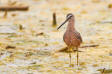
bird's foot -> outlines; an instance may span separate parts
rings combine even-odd
[[[84,52],[79,50],[74,50],[74,52],[78,51],[79,52]]]
[[[74,64],[69,64],[69,67],[74,67]]]

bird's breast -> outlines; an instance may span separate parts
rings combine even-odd
[[[63,39],[67,46],[69,46],[76,47],[80,45],[80,41],[78,40],[76,36],[78,35],[71,31],[68,32],[65,32],[64,37],[63,35]]]

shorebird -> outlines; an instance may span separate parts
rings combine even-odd
[[[68,21],[68,25],[65,33],[63,37],[63,39],[66,44],[68,48],[70,61],[70,67],[71,65],[71,53],[75,48],[77,51],[77,65],[78,67],[79,58],[78,49],[80,45],[82,42],[82,38],[79,32],[78,33],[74,26],[75,22],[75,18],[73,14],[72,13],[68,13],[70,14],[67,14],[66,19],[57,29],[58,29]]]

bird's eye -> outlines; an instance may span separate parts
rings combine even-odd
[[[72,15],[68,15],[71,17],[72,17]]]
[[[68,18],[71,18],[72,16],[73,15],[68,15]]]
[[[73,15],[72,14],[68,14],[67,17],[67,18],[71,18]]]

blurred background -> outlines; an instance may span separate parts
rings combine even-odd
[[[105,74],[112,74],[112,21],[112,0],[0,0],[0,73],[3,74],[98,74],[102,73],[104,71]],[[79,48],[82,52],[79,53],[79,64],[80,64],[79,68],[77,68],[76,61],[76,52],[72,53],[72,62],[74,65],[73,67],[69,67],[69,59],[68,54],[65,50],[67,49],[67,47],[63,40],[63,35],[66,30],[67,24],[62,27],[58,30],[57,29],[58,26],[65,20],[68,13],[73,13],[75,17],[75,26],[78,32],[80,32],[81,36],[82,36],[83,42]],[[54,15],[55,16],[55,20],[53,20]]]

